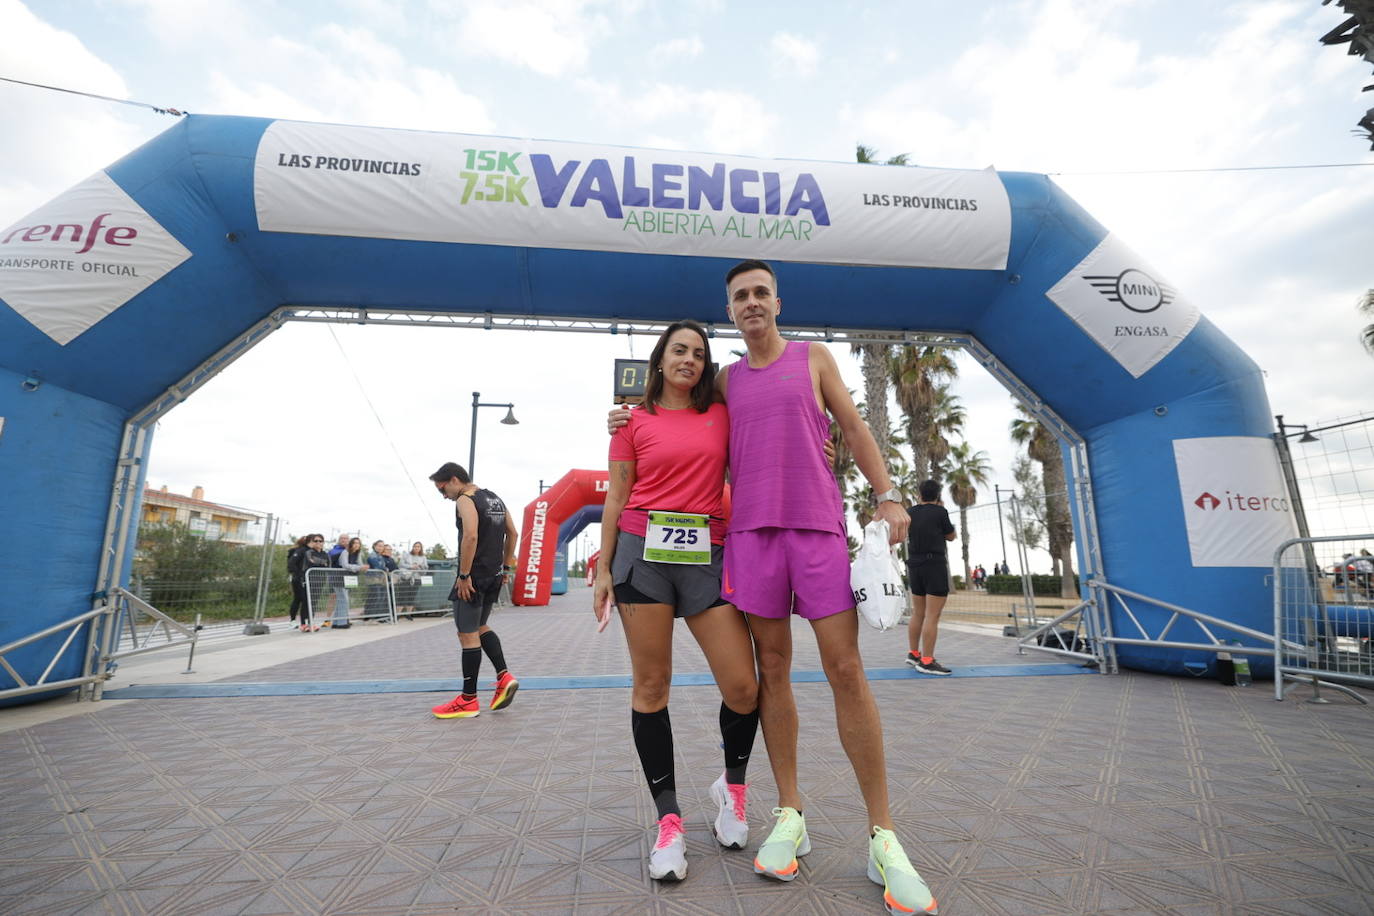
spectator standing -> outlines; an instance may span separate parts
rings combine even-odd
[[[299,537],[287,554],[287,568],[292,594],[292,600],[289,610],[289,622],[294,628],[299,613],[303,625],[305,621],[304,607],[306,602],[305,589],[301,564],[302,556],[308,548],[308,542],[311,535],[307,534]]]
[[[956,534],[947,511],[939,501],[940,485],[932,480],[925,480],[918,486],[919,503],[907,510],[910,520],[908,531],[908,572],[911,594],[912,612],[908,627],[909,649],[906,664],[923,673],[942,676],[950,675],[951,671],[935,660],[934,653],[940,614],[949,594],[949,570],[945,542],[955,540]]]
[[[319,631],[319,627],[313,621],[313,608],[320,603],[331,561],[329,556],[324,550],[324,536],[318,533],[308,534],[306,548],[300,557],[300,574],[302,594],[308,596],[301,614],[301,632]],[[326,572],[310,575],[311,569],[320,569]]]
[[[373,542],[367,558],[367,569],[363,574],[367,587],[364,611],[364,617],[370,623],[389,622],[386,604],[386,584],[387,562],[385,554],[386,546],[383,541],[378,540]]]
[[[398,562],[399,570],[396,588],[397,613],[405,615],[407,620],[411,620],[416,610],[416,599],[423,575],[429,568],[422,541],[413,543],[409,552],[401,556]]]
[[[349,601],[346,588],[341,577],[351,574],[358,577],[366,567],[366,559],[363,553],[363,546],[359,537],[353,537],[347,542],[347,546],[335,558],[335,564],[342,573],[340,580],[335,589],[335,603],[332,628],[347,628],[351,626],[349,618]]]
[[[347,591],[343,584],[343,573],[331,573],[326,576],[332,592],[332,601],[331,606],[326,613],[322,613],[323,627],[331,627],[334,614],[338,611],[340,603],[343,607],[342,616],[346,619],[348,615],[348,602]],[[331,568],[339,569],[339,557],[347,550],[351,537],[346,533],[340,533],[336,542],[328,552]]]

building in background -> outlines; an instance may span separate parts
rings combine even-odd
[[[261,542],[263,517],[249,510],[213,503],[204,499],[204,487],[195,486],[190,496],[169,492],[167,486],[157,489],[147,488],[144,492],[141,525],[180,523],[200,536],[240,545]]]

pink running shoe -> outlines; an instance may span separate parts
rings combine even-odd
[[[649,874],[652,879],[664,881],[681,881],[687,876],[687,865],[685,857],[685,838],[680,817],[676,814],[666,814],[658,823],[658,832],[657,839],[649,855]]]

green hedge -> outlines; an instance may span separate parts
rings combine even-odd
[[[987,592],[991,594],[1022,595],[1021,577],[1012,575],[989,575],[986,581]],[[1039,597],[1060,597],[1061,581],[1059,576],[1033,574],[1031,578],[1033,594]],[[1074,575],[1075,590],[1079,587],[1078,576]]]

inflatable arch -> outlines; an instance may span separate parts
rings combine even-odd
[[[543,606],[549,603],[555,576],[555,554],[594,518],[599,522],[609,484],[608,471],[573,469],[566,474],[527,505],[524,511],[515,579],[511,586],[512,602],[522,606]]]
[[[590,524],[599,524],[602,518],[604,503],[600,505],[587,505],[575,512],[558,528],[556,558],[550,594],[565,594],[569,590],[568,567],[567,561],[569,544]]]
[[[154,421],[267,334],[291,319],[536,326],[581,320],[605,329],[691,317],[726,329],[721,280],[730,263],[751,256],[777,264],[785,328],[809,339],[939,339],[964,345],[1065,441],[1087,602],[1123,640],[1149,629],[1152,638],[1116,645],[1122,665],[1165,672],[1207,671],[1213,656],[1188,646],[1213,640],[1190,620],[1161,632],[1169,608],[1140,602],[1126,613],[1120,589],[1266,631],[1268,551],[1291,532],[1291,517],[1269,438],[1269,409],[1258,368],[1171,284],[1084,212],[1045,175],[788,161],[227,117],[192,116],[0,233],[0,517],[10,533],[0,601],[0,690],[75,687],[110,644],[111,608],[127,575]]]

